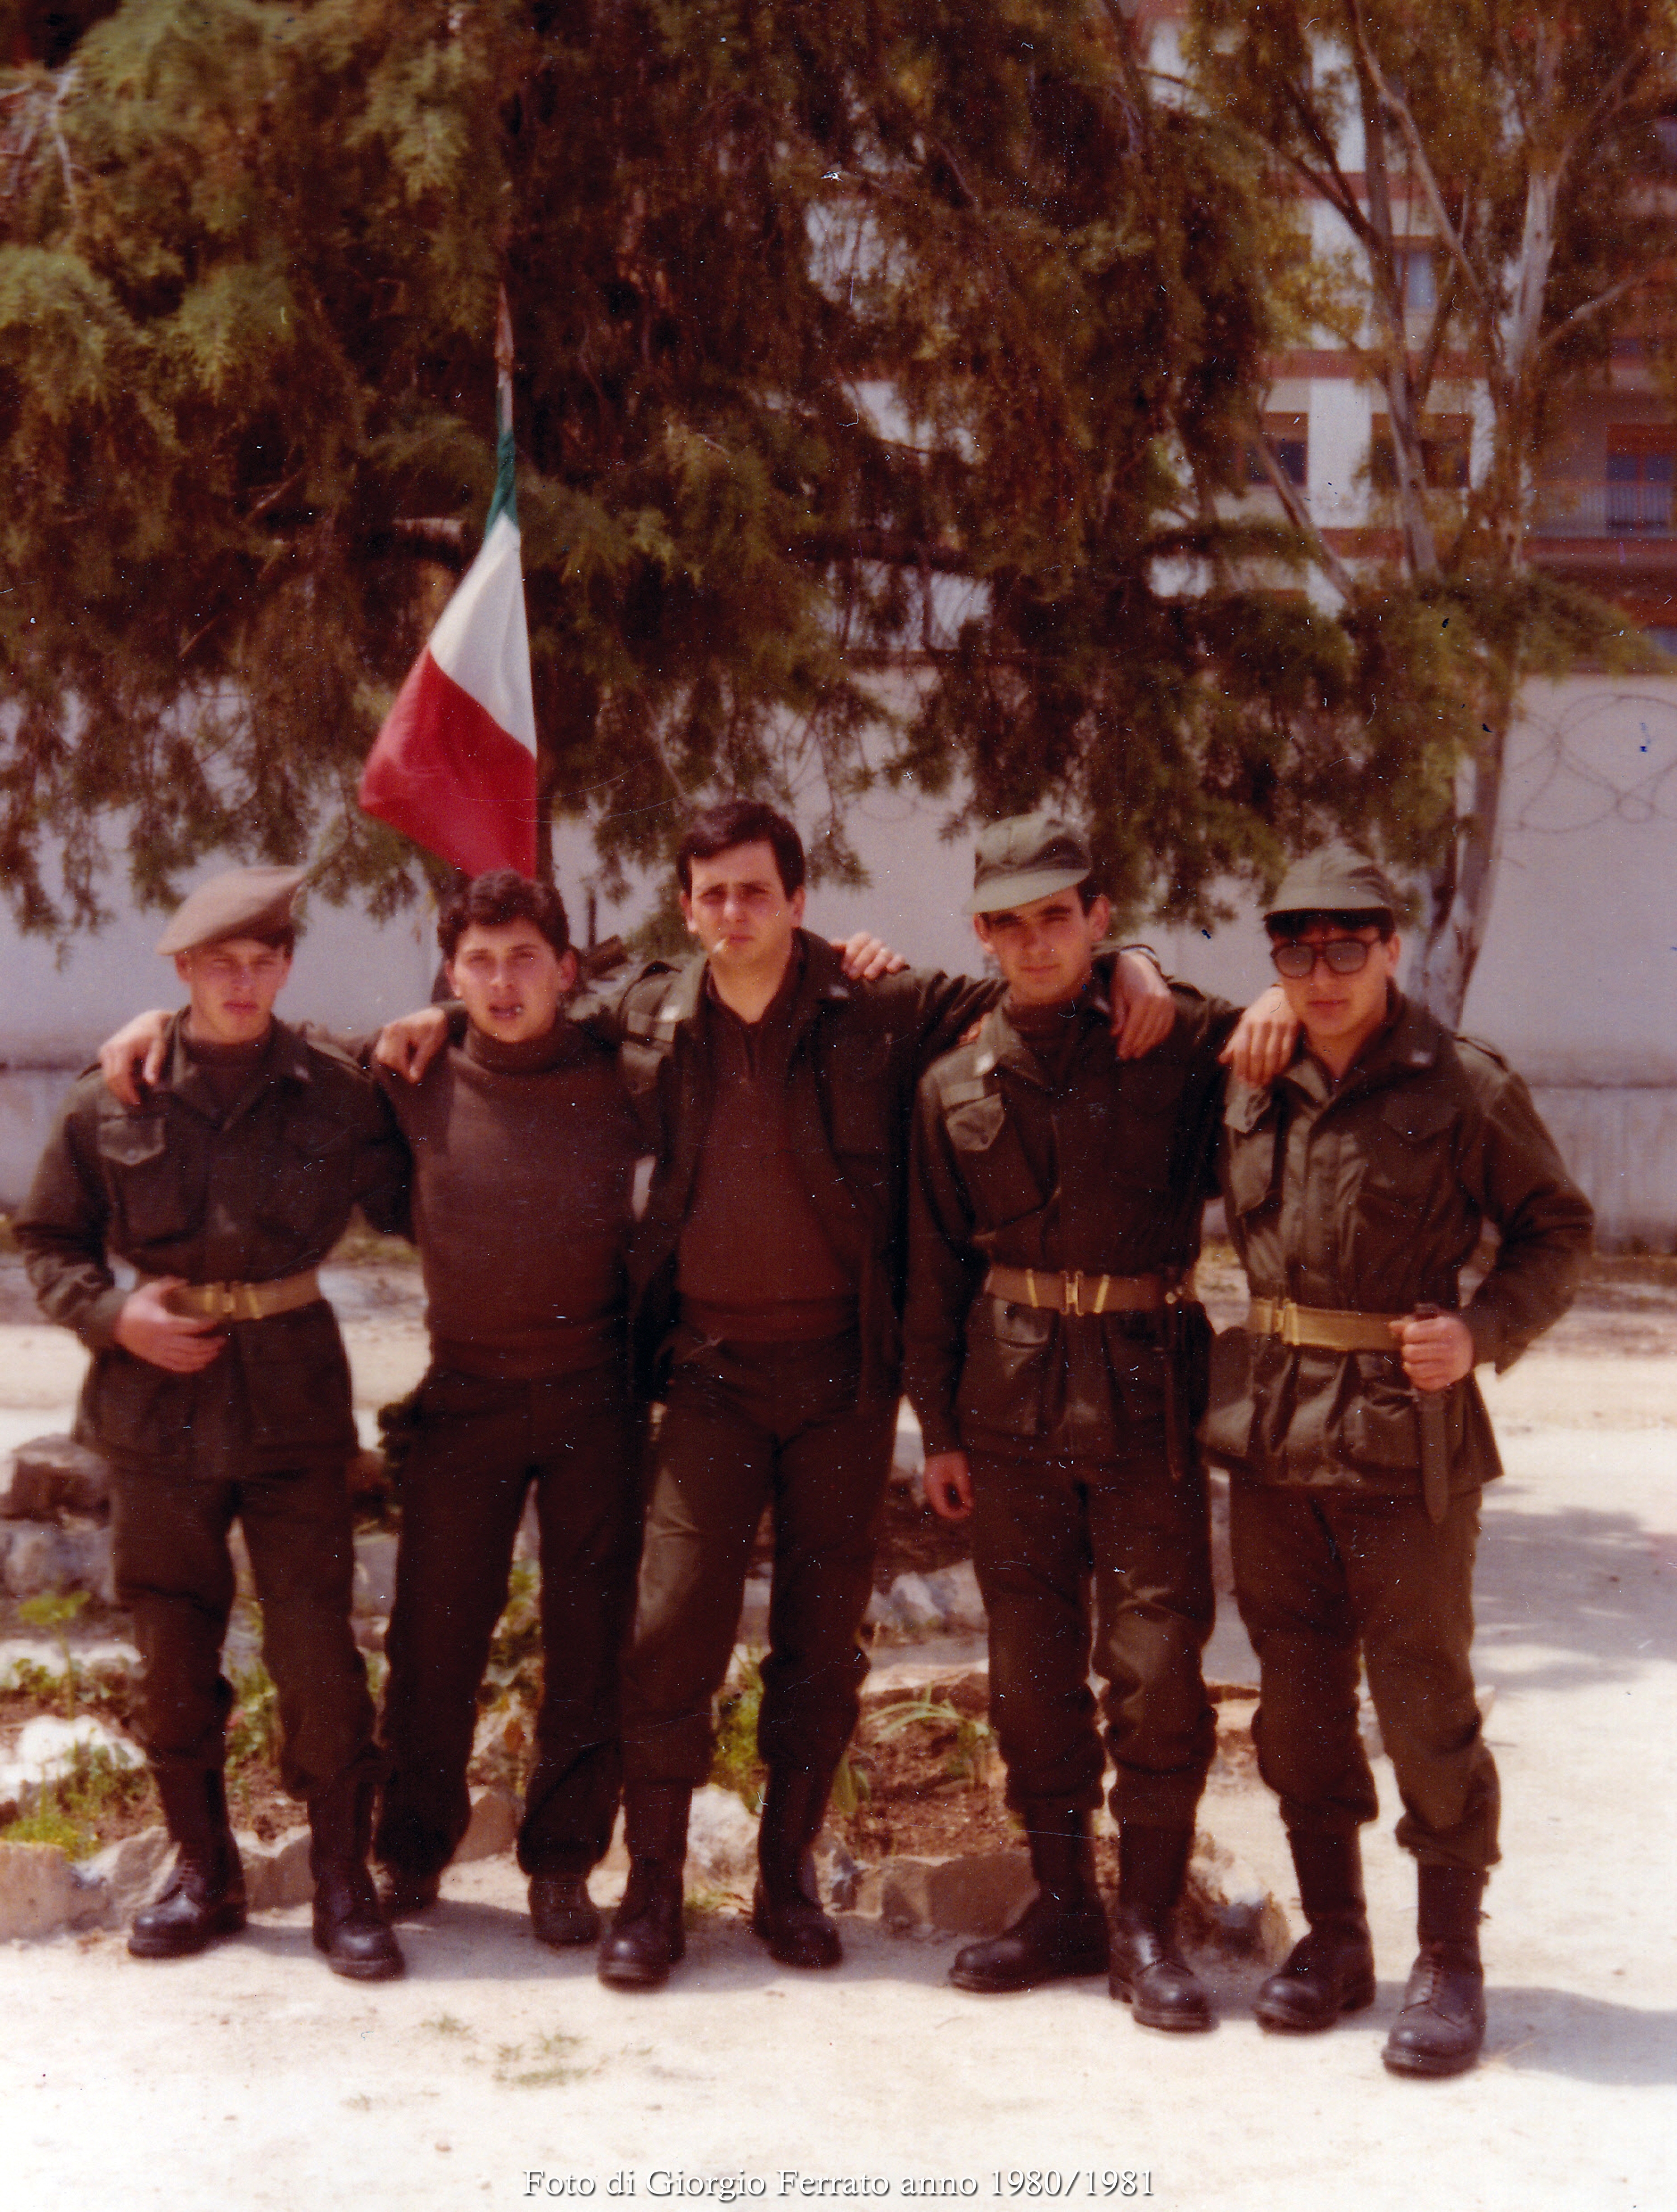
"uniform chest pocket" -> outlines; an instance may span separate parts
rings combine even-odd
[[[977,1221],[985,1229],[1000,1227],[1040,1211],[1046,1201],[1037,1177],[1033,1173],[1010,1119],[1004,1097],[995,1091],[961,1103],[945,1111],[945,1127],[958,1172],[965,1183]]]
[[[166,1242],[185,1235],[193,1225],[196,1209],[182,1158],[169,1147],[167,1121],[161,1113],[101,1122],[96,1140],[106,1184],[127,1246]]]
[[[1401,1206],[1413,1205],[1449,1178],[1450,1134],[1456,1115],[1447,1099],[1400,1097],[1388,1101],[1367,1130],[1364,1188],[1366,1196]]]
[[[332,1217],[348,1212],[352,1195],[352,1133],[341,1125],[318,1116],[305,1116],[287,1123],[280,1133],[258,1200],[258,1214],[266,1225],[295,1232],[334,1234]]]

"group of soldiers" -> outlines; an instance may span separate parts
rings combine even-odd
[[[453,998],[362,1041],[330,1040],[273,1017],[292,959],[295,872],[237,870],[189,897],[164,935],[189,1003],[129,1024],[69,1096],[16,1227],[42,1306],[91,1347],[79,1431],[113,1466],[115,1577],[143,1656],[140,1725],[178,1856],[129,1937],[137,1957],[181,1956],[243,1926],[246,1906],[223,1784],[231,1522],[243,1524],[283,1728],[283,1779],[310,1814],[316,1943],[335,1972],[370,1980],[403,1971],[392,1922],[425,1911],[465,1829],[477,1697],[527,1498],[539,1523],[544,1682],[519,1845],[536,1936],[560,1947],[602,1936],[587,1884],[622,1806],[630,1875],[598,1954],[606,1984],[654,1989],[681,1960],[686,1827],[765,1507],[775,1550],[758,1745],[766,1773],[751,1925],[777,1961],[823,1969],[842,1957],[811,1856],[858,1710],[867,1600],[902,1392],[920,1417],[933,1510],[970,1526],[990,1634],[990,1707],[1037,1891],[1012,1929],[957,1954],[955,1984],[985,1993],[1100,1974],[1145,2027],[1204,2030],[1213,2013],[1173,1933],[1215,1733],[1200,1665],[1212,1618],[1205,1455],[1230,1470],[1236,1597],[1261,1666],[1258,1759],[1285,1822],[1309,1932],[1257,1996],[1265,2028],[1314,2031],[1375,1999],[1358,1834],[1377,1808],[1356,1717],[1361,1663],[1403,1802],[1398,1838],[1418,1860],[1419,1953],[1384,2054],[1394,2071],[1445,2075],[1473,2064],[1486,2029],[1477,1927],[1498,1809],[1469,1665],[1480,1486],[1499,1469],[1473,1366],[1508,1364],[1565,1309],[1590,1244],[1591,1217],[1516,1076],[1398,992],[1397,895],[1369,859],[1334,847],[1293,868],[1266,916],[1279,985],[1248,1014],[1164,979],[1144,951],[1105,950],[1112,917],[1076,828],[1041,813],[994,823],[979,837],[971,913],[993,971],[978,980],[914,972],[870,939],[839,949],[804,930],[804,851],[782,815],[740,799],[694,818],[677,854],[682,909],[700,953],[581,981],[558,895],[510,872],[477,878],[447,904],[438,930]],[[404,1429],[397,1582],[378,1723],[350,1631],[349,1377],[317,1272],[355,1210],[420,1249],[432,1356]],[[1252,1297],[1244,1326],[1214,1337],[1192,1288],[1205,1200],[1219,1190]],[[1110,1759],[1118,1841],[1115,1913],[1102,1905],[1091,1831]],[[1464,1304],[1460,1277],[1490,1230],[1495,1254]]]

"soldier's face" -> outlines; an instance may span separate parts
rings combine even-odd
[[[1079,890],[1073,887],[1012,909],[973,917],[975,933],[997,960],[1016,1006],[1044,1006],[1067,1002],[1077,996],[1091,975],[1095,952],[1111,924],[1109,902],[1098,895],[1085,913]]]
[[[790,957],[794,933],[803,919],[805,896],[802,887],[790,895],[784,890],[773,847],[761,840],[732,848],[710,859],[693,859],[690,889],[680,896],[687,926],[718,969],[744,974],[781,973]]]
[[[576,980],[576,961],[573,951],[559,956],[533,923],[521,920],[495,925],[471,924],[461,935],[447,969],[452,988],[464,1003],[470,1023],[481,1032],[504,1044],[526,1042],[544,1036],[555,1024],[561,1000]]]
[[[1401,944],[1395,934],[1382,943],[1373,926],[1355,931],[1329,924],[1314,924],[1295,940],[1315,950],[1334,941],[1359,940],[1370,947],[1364,966],[1353,975],[1335,975],[1320,957],[1307,978],[1279,978],[1291,1009],[1302,1025],[1311,1048],[1340,1066],[1385,1022],[1389,983],[1396,977]]]
[[[267,1034],[276,995],[290,975],[290,955],[256,939],[235,938],[218,941],[175,956],[176,972],[191,995],[186,1031],[192,1042],[234,1045],[255,1042]]]

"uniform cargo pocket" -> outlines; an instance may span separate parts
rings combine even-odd
[[[1054,1313],[982,1296],[975,1301],[969,1319],[965,1356],[957,1396],[957,1415],[962,1423],[1000,1434],[1026,1437],[1041,1434],[1057,1319]]]
[[[1237,1466],[1244,1463],[1249,1454],[1255,1410],[1252,1374],[1254,1339],[1247,1330],[1236,1327],[1218,1334],[1212,1340],[1208,1358],[1208,1404],[1199,1433],[1203,1448],[1212,1461]]]
[[[1358,1355],[1348,1366],[1346,1395],[1329,1433],[1335,1456],[1354,1469],[1372,1474],[1410,1473],[1419,1477],[1421,1458],[1419,1409],[1415,1393],[1407,1382],[1397,1363],[1376,1355]],[[1453,1466],[1461,1449],[1464,1431],[1463,1391],[1458,1384],[1445,1393],[1445,1426],[1449,1461]]]

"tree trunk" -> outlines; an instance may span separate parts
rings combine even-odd
[[[1430,908],[1409,993],[1449,1030],[1457,1030],[1489,921],[1503,839],[1502,802],[1508,740],[1520,684],[1511,669],[1498,686],[1490,724],[1461,777],[1461,799],[1442,854],[1429,877]]]

